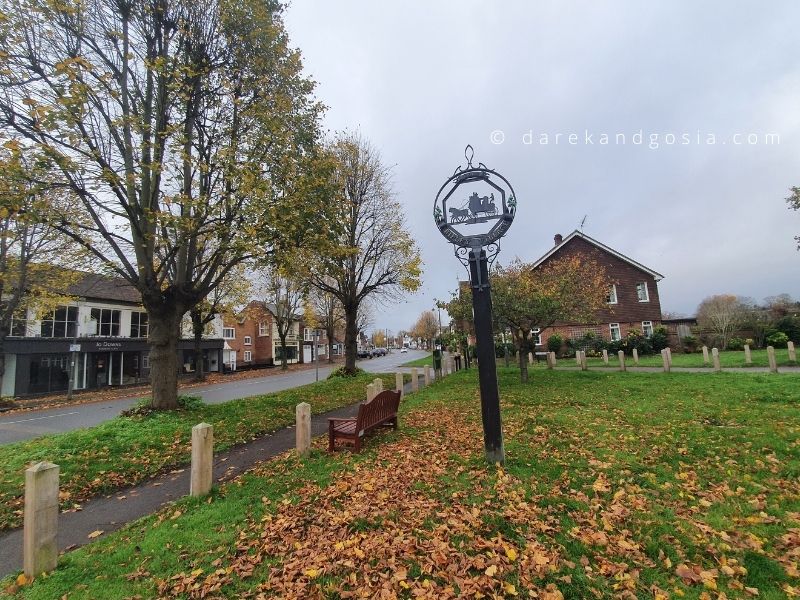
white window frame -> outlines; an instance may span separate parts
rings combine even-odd
[[[236,334],[235,328],[231,327],[223,327],[223,339],[236,339],[235,332]],[[231,332],[231,335],[226,335],[226,332]]]
[[[260,322],[259,325],[259,331],[258,335],[261,337],[268,337],[269,335],[269,324],[266,322]]]
[[[243,344],[246,345],[252,345],[252,337],[250,336],[244,336]]]
[[[540,346],[542,345],[541,336],[541,330],[540,328],[536,328],[531,330],[531,333],[535,346]]]
[[[612,341],[619,341],[622,339],[621,332],[620,323],[609,323],[610,336]],[[616,331],[616,338],[615,335],[615,329]]]
[[[642,332],[645,337],[648,338],[652,336],[654,331],[652,321],[643,321],[642,324]],[[647,332],[647,328],[649,328],[649,333]]]
[[[149,369],[150,367],[150,359],[149,354],[145,353],[142,356],[142,369]]]
[[[636,287],[637,293],[637,297],[639,302],[649,302],[649,293],[648,286],[646,281],[642,282],[638,282]],[[644,291],[644,299],[640,293],[640,289]]]
[[[612,284],[611,289],[608,295],[608,304],[618,304],[618,298],[616,284]]]
[[[314,330],[315,329],[306,327],[305,329],[304,327],[304,341],[309,342],[313,342],[314,340]]]
[[[243,358],[244,362],[252,362],[252,355],[251,351],[245,349]]]

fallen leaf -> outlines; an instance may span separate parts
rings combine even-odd
[[[98,537],[102,535],[104,532],[103,530],[96,530],[92,532],[86,536],[90,539],[93,539]]]

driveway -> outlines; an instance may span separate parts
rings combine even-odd
[[[118,416],[121,412],[135,404],[139,398],[122,398],[113,400],[31,411],[0,417],[0,445],[34,438],[40,436],[94,426]],[[317,376],[315,368],[282,375],[270,375],[260,378],[235,381],[191,388],[188,393],[201,396],[207,403],[214,404],[241,398],[275,392],[313,383]],[[404,353],[395,350],[387,356],[358,361],[358,366],[367,371],[376,373],[396,371],[401,364],[425,356],[426,352],[414,350]],[[319,380],[326,378],[332,369],[322,362],[319,367]]]

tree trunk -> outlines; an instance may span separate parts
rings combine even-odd
[[[2,398],[2,393],[1,393],[5,372],[5,365],[4,342],[6,337],[5,332],[0,332],[0,398]]]
[[[529,351],[527,338],[523,338],[519,340],[518,349],[520,372],[520,379],[521,383],[527,383],[529,379],[528,372],[528,355]]]
[[[283,335],[279,335],[279,339],[282,352],[281,363],[281,370],[287,370],[288,368],[286,346],[286,334]]]
[[[194,343],[194,361],[195,373],[194,377],[195,381],[200,382],[205,381],[204,364],[201,347],[204,325],[201,312],[198,310],[191,310],[191,316],[193,329]]]
[[[345,309],[345,318],[346,322],[345,329],[345,371],[354,374],[356,371],[357,347],[357,308],[351,310]]]
[[[327,363],[333,363],[333,357],[334,335],[334,330],[332,326],[326,330],[326,334],[328,339],[328,350]]]
[[[148,310],[149,328],[150,362],[150,372],[152,388],[151,408],[161,410],[175,409],[178,407],[177,394],[178,350],[177,352],[178,330],[181,315],[176,307],[156,311]]]

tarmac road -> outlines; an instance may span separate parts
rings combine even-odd
[[[94,426],[118,416],[121,412],[135,404],[139,398],[122,398],[113,400],[31,411],[0,417],[0,445],[31,439],[40,436]],[[260,378],[235,381],[191,388],[188,393],[201,396],[207,403],[213,404],[226,402],[231,400],[289,389],[314,382],[316,378],[315,369],[309,369],[284,375],[271,374]],[[369,372],[393,372],[402,364],[427,355],[425,351],[411,350],[405,353],[395,350],[387,356],[361,360],[357,365]],[[321,362],[319,369],[319,380],[326,378],[332,369]]]

